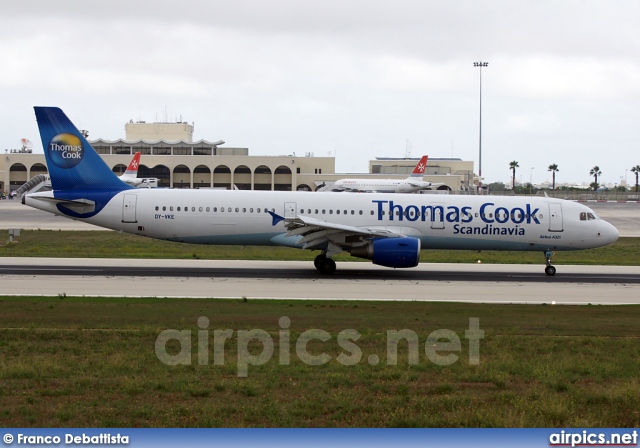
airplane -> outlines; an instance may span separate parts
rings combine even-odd
[[[316,191],[351,192],[386,193],[413,193],[420,190],[433,189],[445,184],[426,182],[422,180],[427,163],[428,156],[424,155],[420,160],[409,177],[405,179],[365,179],[361,178],[345,179],[341,179],[332,184],[320,188]]]
[[[158,178],[137,178],[141,155],[141,152],[136,152],[133,157],[126,170],[123,174],[119,176],[120,179],[129,185],[137,187],[157,187],[158,183]]]
[[[137,189],[123,182],[116,176],[62,111],[54,107],[34,107],[53,187],[51,191],[23,195],[23,204],[42,210],[106,228],[157,239],[196,244],[282,246],[321,251],[314,259],[314,266],[323,274],[332,274],[336,271],[335,255],[342,252],[391,268],[410,268],[418,265],[421,251],[438,249],[540,251],[546,258],[545,274],[550,275],[557,273],[551,259],[555,251],[568,251],[601,247],[615,242],[619,234],[615,227],[597,216],[591,209],[580,203],[545,197],[380,194],[338,195],[328,192],[316,193],[300,192],[191,189]]]

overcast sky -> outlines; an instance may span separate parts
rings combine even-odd
[[[551,179],[547,166],[558,164],[557,182],[590,182],[589,169],[598,164],[604,182],[619,183],[626,170],[640,163],[640,0],[507,1],[349,0],[190,1],[166,2],[151,1],[19,0],[0,5],[0,149],[20,147],[20,138],[29,138],[39,153],[42,149],[32,106],[60,106],[78,127],[90,130],[90,139],[124,139],[124,124],[130,120],[182,120],[195,123],[194,139],[225,140],[227,146],[248,147],[251,155],[314,154],[318,156],[336,155],[336,172],[368,172],[368,161],[376,157],[404,157],[409,146],[412,157],[458,157],[478,163],[479,73],[473,61],[490,62],[482,72],[482,172],[486,182],[510,180],[509,161],[519,161],[518,178],[536,183]],[[628,172],[629,184],[636,178]]]

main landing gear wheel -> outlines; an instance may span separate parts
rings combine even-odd
[[[554,253],[551,251],[546,251],[545,254],[546,260],[546,264],[545,273],[550,276],[554,276],[556,272],[556,268],[552,265],[551,266],[552,261],[552,257]]]
[[[327,256],[323,254],[319,254],[321,255],[316,256],[314,260],[314,265],[320,272],[324,274],[329,275],[334,273],[336,269],[336,265],[335,261],[331,258],[325,257]]]

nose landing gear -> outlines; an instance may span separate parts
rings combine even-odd
[[[546,264],[545,273],[550,276],[554,276],[556,272],[556,268],[551,264],[552,262],[552,257],[555,253],[551,251],[547,251],[545,252]]]

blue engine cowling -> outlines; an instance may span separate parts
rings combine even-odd
[[[408,237],[400,237],[398,238],[377,238],[372,240],[369,244],[351,249],[351,255],[357,257],[371,260],[375,264],[388,267],[399,268],[406,268],[418,266],[421,247],[420,239]]]

